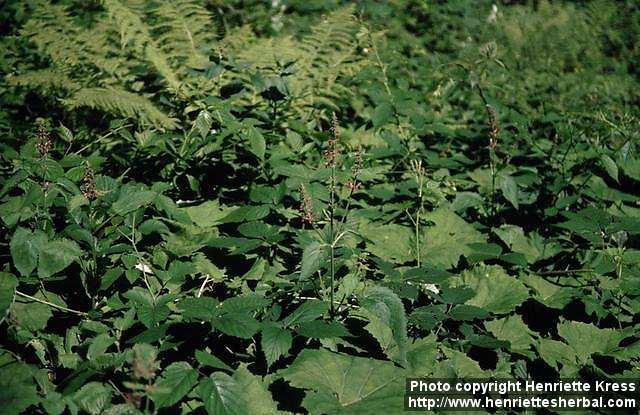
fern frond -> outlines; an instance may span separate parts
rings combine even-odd
[[[22,35],[30,39],[36,46],[38,51],[49,57],[54,64],[60,67],[77,65],[83,61],[86,56],[84,52],[86,46],[78,41],[80,30],[65,6],[38,1],[33,3],[34,9],[33,16],[24,26],[21,31]]]
[[[193,67],[200,67],[207,57],[201,51],[208,50],[215,39],[215,30],[212,17],[202,6],[191,0],[176,0],[168,2],[163,2],[154,11],[158,18],[158,23],[153,26],[158,35],[157,43],[161,51],[165,53],[174,65],[188,64]]]
[[[50,92],[54,90],[74,91],[82,87],[65,73],[54,69],[43,69],[41,70],[35,70],[23,74],[8,76],[7,79],[10,84],[23,86],[27,86],[33,89],[37,89],[46,92]]]
[[[66,103],[72,108],[87,106],[127,117],[135,118],[159,128],[168,129],[175,129],[178,125],[177,121],[161,111],[149,100],[143,96],[126,91],[112,88],[85,88],[76,92]]]
[[[105,0],[104,4],[110,18],[117,28],[119,34],[121,49],[131,48],[135,54],[140,59],[145,59],[152,63],[159,74],[164,78],[171,89],[175,92],[179,91],[180,87],[180,82],[177,75],[163,54],[159,49],[152,35],[151,28],[144,20],[145,15],[140,4],[132,1],[114,0]]]

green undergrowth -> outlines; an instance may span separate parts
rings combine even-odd
[[[633,1],[553,2],[479,2],[361,1],[217,1],[7,1],[0,7],[0,137],[0,402],[3,414],[279,414],[403,414],[405,378],[640,378],[640,249],[639,63],[640,10]]]

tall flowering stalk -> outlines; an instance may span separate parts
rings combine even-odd
[[[329,270],[330,282],[329,286],[330,294],[330,309],[331,319],[336,315],[335,299],[336,270],[336,249],[340,241],[349,231],[346,227],[346,222],[351,206],[351,200],[353,196],[360,188],[359,176],[363,165],[363,154],[360,148],[356,149],[350,177],[344,185],[348,191],[344,208],[340,209],[338,172],[342,165],[342,147],[340,143],[340,129],[337,117],[333,113],[331,127],[331,134],[326,148],[323,152],[324,166],[330,169],[329,186],[329,205],[325,212],[327,232],[323,235],[316,226],[316,216],[314,210],[312,197],[305,186],[301,185],[299,189],[300,195],[300,214],[303,223],[311,225],[324,242],[323,246],[329,250]]]

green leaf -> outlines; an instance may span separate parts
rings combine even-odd
[[[262,331],[261,345],[265,355],[268,365],[270,366],[281,357],[287,355],[292,345],[292,337],[290,331],[274,326],[267,326]]]
[[[500,188],[504,197],[517,209],[519,209],[518,201],[519,193],[518,186],[513,177],[507,174],[500,174]]]
[[[202,365],[212,367],[218,369],[229,370],[233,370],[229,366],[217,357],[209,353],[199,350],[195,350],[195,356],[196,360]]]
[[[186,394],[190,392],[197,382],[198,378],[198,372],[191,367],[187,362],[174,362],[164,370],[160,379],[156,381],[152,394],[152,397],[158,408],[167,407],[174,405],[182,399]]]
[[[404,413],[403,399],[405,390],[405,371],[390,362],[335,353],[322,349],[318,350],[304,349],[290,366],[277,373],[295,387],[309,390],[302,404],[310,413],[341,414],[339,415],[395,414],[399,415]]]
[[[576,376],[579,368],[576,364],[576,355],[574,350],[569,346],[562,342],[551,339],[541,338],[536,347],[539,354],[542,359],[553,368],[558,369],[558,363],[561,363],[563,370],[566,374],[562,377],[567,377]],[[569,368],[569,373],[565,372]]]
[[[145,190],[139,186],[133,185],[126,185],[121,188],[118,199],[113,203],[112,208],[115,215],[124,215],[133,211],[141,207],[149,204],[156,198],[157,194],[151,191]]]
[[[116,340],[106,333],[102,333],[95,337],[91,343],[87,351],[87,360],[94,360],[98,357],[102,356],[106,351]]]
[[[281,413],[277,409],[277,405],[274,401],[265,383],[261,378],[250,373],[244,364],[241,364],[239,368],[234,372],[233,377],[240,390],[244,392],[246,406],[246,413],[253,415],[272,415]]]
[[[478,307],[492,313],[506,313],[511,311],[529,297],[529,293],[525,285],[516,278],[508,275],[505,272],[500,266],[491,266],[479,265],[469,271],[464,271],[461,276],[451,280],[458,283],[466,285],[473,289],[475,293],[474,297],[465,302],[466,304]]]
[[[563,287],[552,283],[536,275],[530,274],[521,276],[520,279],[528,286],[532,288],[535,292],[533,298],[542,304],[550,308],[559,309],[563,309],[574,297],[579,296],[579,291],[570,287]]]
[[[509,341],[510,345],[510,350],[513,352],[519,353],[533,358],[533,354],[530,350],[530,346],[534,344],[534,334],[524,323],[519,315],[514,315],[501,319],[485,322],[485,327],[499,340]]]
[[[38,268],[38,275],[42,278],[47,278],[67,268],[70,264],[78,259],[82,255],[82,251],[78,245],[73,241],[65,239],[60,239],[58,240],[50,241],[43,245],[40,250]]]
[[[92,415],[97,415],[103,413],[103,411],[110,402],[113,392],[112,388],[104,384],[97,382],[91,382],[86,384],[74,394],[73,398],[79,408]]]
[[[618,167],[616,163],[609,155],[605,154],[604,153],[601,157],[601,161],[608,175],[612,178],[617,182],[619,181],[619,171]]]
[[[359,229],[360,234],[367,239],[367,250],[383,260],[398,263],[404,263],[415,259],[415,254],[414,249],[411,243],[414,237],[413,231],[409,227],[393,224],[381,224],[372,222],[367,224],[362,224]]]
[[[199,394],[203,401],[207,413],[211,415],[244,415],[248,414],[246,402],[251,398],[237,381],[225,373],[219,372],[214,372],[210,377],[203,380],[199,386]]]
[[[467,245],[474,243],[482,243],[486,242],[484,236],[480,233],[471,225],[458,216],[455,212],[446,208],[439,208],[426,216],[426,220],[434,222],[434,226],[428,228],[423,235],[423,246],[421,250],[421,257],[423,262],[446,268],[457,266],[460,256],[472,254],[473,250]]]
[[[208,201],[201,204],[184,208],[190,218],[198,227],[207,228],[212,227],[219,223],[222,218],[228,214],[227,210],[222,208],[218,200],[211,201]]]
[[[18,281],[15,276],[9,273],[4,272],[0,272],[0,324],[3,322],[8,313],[13,302],[15,298],[15,292],[18,285]]]
[[[211,128],[213,120],[209,112],[205,110],[201,110],[195,121],[194,126],[199,133],[203,139],[207,136]]]
[[[252,127],[248,127],[245,136],[249,143],[249,151],[261,160],[264,160],[266,148],[266,143],[264,138],[261,132],[255,127],[251,126]]]
[[[328,253],[326,245],[315,241],[313,241],[304,249],[302,257],[300,279],[307,279],[317,271],[318,271],[326,259]]]
[[[252,317],[245,312],[236,312],[234,313],[227,313],[214,319],[213,322],[214,327],[219,330],[228,335],[247,339],[251,338],[260,328],[260,324]]]
[[[573,349],[580,362],[587,364],[591,359],[591,355],[596,354],[607,355],[613,353],[618,349],[620,341],[625,337],[623,332],[612,329],[601,329],[591,324],[573,321],[565,321],[557,325],[558,335],[566,341],[569,346]]]
[[[10,243],[10,251],[14,265],[19,272],[24,276],[29,276],[37,265],[38,257],[43,245],[48,241],[46,235],[40,231],[31,232],[19,226],[15,232]]]
[[[327,322],[320,320],[309,321],[300,323],[297,329],[298,334],[306,337],[313,338],[322,339],[349,336],[350,334],[344,326],[337,321]]]
[[[8,415],[18,415],[27,413],[26,409],[33,405],[37,405],[40,400],[38,393],[37,385],[34,381],[32,374],[34,372],[31,367],[21,362],[16,361],[10,354],[3,352],[0,356],[0,404],[2,409],[2,413]]]
[[[374,128],[378,128],[383,125],[387,123],[393,116],[393,109],[391,105],[387,103],[380,104],[375,109],[372,119],[373,124]]]
[[[38,302],[32,302],[28,300],[24,303],[21,298],[20,300],[16,300],[10,310],[12,319],[18,326],[26,329],[32,332],[37,332],[43,330],[48,321],[52,317],[51,307]],[[36,295],[38,298],[40,295]]]
[[[522,228],[515,225],[502,225],[499,229],[494,229],[494,233],[514,252],[523,254],[527,262],[531,264],[543,259],[546,259],[558,253],[560,247],[555,243],[548,242],[541,237],[537,233],[533,232],[526,236]]]
[[[323,315],[329,310],[329,306],[326,302],[318,300],[308,300],[303,303],[292,313],[282,320],[282,324],[286,327],[295,324],[307,321],[314,320],[318,317]]]
[[[398,363],[405,365],[408,340],[407,335],[407,320],[403,304],[399,297],[393,291],[388,288],[380,286],[372,286],[365,291],[359,299],[359,303],[364,310],[368,311],[367,316],[373,325],[367,327],[372,334],[380,343],[386,353],[390,350],[391,344],[384,340],[384,332],[375,328],[379,326],[375,323],[381,323],[390,330],[393,341],[393,346],[397,349],[389,353],[390,357],[395,357]]]

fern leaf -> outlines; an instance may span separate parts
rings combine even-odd
[[[136,119],[143,123],[150,124],[159,128],[171,130],[177,128],[178,124],[176,120],[171,118],[155,107],[151,101],[144,97],[127,91],[113,88],[84,88],[75,93],[71,99],[66,102],[73,108],[85,106]]]

